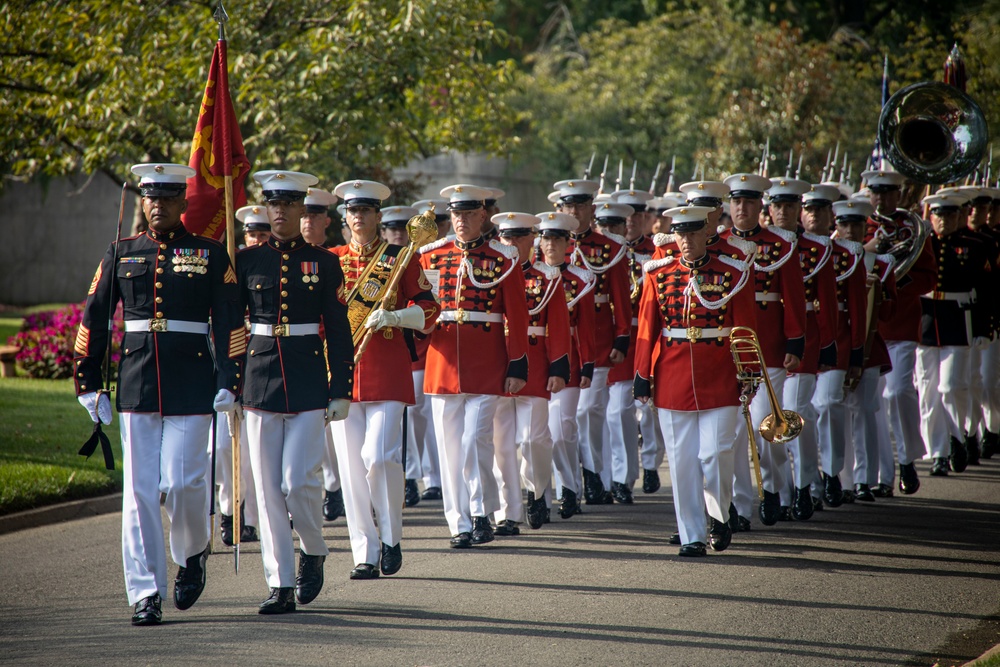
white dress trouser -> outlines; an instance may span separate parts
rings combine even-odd
[[[817,416],[817,436],[819,455],[820,470],[830,476],[838,476],[844,467],[846,440],[846,414],[844,390],[844,382],[846,378],[846,371],[837,369],[822,372],[817,375],[815,391],[812,400]]]
[[[216,482],[218,486],[219,511],[223,514],[230,516],[234,515],[232,500],[232,439],[229,432],[226,414],[219,414],[216,427]],[[241,420],[240,425],[241,474],[240,501],[244,505],[241,516],[243,524],[256,527],[258,519],[256,492],[250,465],[249,450],[245,420]],[[211,457],[211,439],[208,445],[208,452]],[[239,528],[234,526],[234,531]]]
[[[169,521],[170,554],[174,563],[183,566],[188,558],[202,552],[208,545],[210,536],[208,514],[210,492],[206,477],[210,462],[205,444],[211,433],[211,415],[162,416],[158,413],[120,412],[119,419],[123,456],[122,550],[126,588],[130,605],[157,593],[164,599],[167,594],[167,568],[159,494],[166,494],[165,507]]]
[[[983,424],[986,429],[993,433],[1000,433],[1000,337],[990,343],[988,347],[981,353],[981,375],[983,387],[982,400]]]
[[[638,477],[638,445],[639,425],[636,418],[635,402],[631,381],[620,381],[609,386],[609,402],[607,408],[607,424],[609,429],[611,454],[611,481],[624,484],[631,488]]]
[[[332,492],[339,490],[341,487],[340,475],[335,445],[331,434],[328,429],[324,431],[323,440],[324,447],[321,465],[321,469],[323,480],[323,486],[325,491]]]
[[[582,475],[580,465],[580,447],[576,416],[581,390],[577,387],[567,387],[551,396],[549,403],[549,429],[553,442],[553,466],[555,474],[556,495],[561,498],[563,486],[579,495],[582,490]]]
[[[320,473],[325,445],[325,411],[320,409],[297,413],[274,413],[248,409],[245,413],[252,471],[257,490],[260,541],[265,577],[269,587],[294,587],[296,573],[294,547],[289,516],[300,539],[300,551],[313,556],[324,556],[329,553],[322,534],[322,512],[323,490]]]
[[[579,445],[580,461],[585,469],[600,474],[604,469],[605,416],[610,398],[607,380],[610,368],[599,367],[594,369],[592,383],[589,388],[580,390],[576,419],[579,432]]]
[[[920,345],[917,349],[916,375],[920,400],[921,431],[933,458],[948,458],[951,453],[950,436],[964,441],[963,427],[968,407],[971,355],[967,346],[932,347]]]
[[[500,509],[499,492],[493,476],[494,444],[493,422],[499,396],[493,395],[457,394],[455,395],[430,395],[441,466],[442,493],[445,516],[452,535],[472,531],[472,517],[484,517]]]
[[[353,403],[346,419],[329,423],[329,428],[335,443],[344,493],[344,504],[354,562],[378,565],[381,553],[381,543],[396,547],[402,536],[402,508],[404,493],[402,461],[402,435],[403,403],[395,401]]]
[[[412,371],[415,400],[415,404],[407,408],[409,426],[407,436],[412,445],[408,443],[407,456],[407,479],[423,478],[425,488],[441,486],[439,458],[430,401],[424,392],[424,370]],[[419,477],[411,476],[417,473],[417,467],[411,467],[411,459],[415,447],[419,460]]]
[[[635,400],[634,404],[637,411],[639,423],[639,429],[642,436],[642,444],[639,452],[640,456],[641,467],[646,470],[657,470],[663,462],[665,454],[664,440],[661,431],[656,409],[650,400],[644,404]]]
[[[549,430],[549,403],[546,398],[526,397],[500,397],[494,419],[494,432],[495,454],[494,475],[499,486],[500,510],[494,515],[497,521],[509,520],[519,522],[524,522],[524,506],[521,501],[522,486],[538,498],[542,496],[550,486],[552,475],[553,443]],[[518,464],[518,449],[521,455],[520,471]]]
[[[782,404],[784,408],[798,413],[803,419],[803,427],[799,436],[785,445],[791,461],[792,477],[788,479],[782,493],[781,505],[790,507],[792,498],[791,491],[795,488],[810,487],[818,478],[818,449],[817,414],[812,402],[817,380],[815,374],[793,374],[786,378],[783,391]]]
[[[923,458],[926,453],[926,446],[921,431],[920,403],[914,377],[916,366],[917,343],[910,341],[889,341],[887,345],[893,369],[884,376],[885,386],[881,396],[882,409],[879,419],[887,423],[890,432],[895,440],[898,459],[900,464],[908,464]],[[887,483],[892,484],[891,478]]]
[[[878,483],[892,488],[895,481],[895,470],[896,454],[889,428],[890,417],[887,413],[889,409],[887,402],[883,399],[887,383],[886,376],[882,375],[878,379],[876,395],[880,405],[875,419],[878,445]],[[898,446],[901,452],[904,445],[899,442]]]
[[[740,516],[747,518],[751,517],[753,500],[757,495],[753,488],[755,483],[752,477],[750,468],[751,464],[750,459],[749,441],[747,433],[746,420],[743,414],[741,406],[738,410],[735,428],[736,432],[734,448],[734,478],[732,498],[732,502]]]
[[[662,409],[657,410],[667,448],[676,518],[682,544],[695,542],[708,543],[706,514],[720,521],[728,521],[728,508],[730,503],[733,474],[733,442],[736,431],[737,407],[724,407],[701,411],[677,411]]]
[[[771,443],[765,440],[756,430],[765,417],[772,414],[773,410],[767,394],[766,387],[760,386],[750,405],[752,422],[755,428],[754,436],[756,440],[760,460],[763,484],[766,491],[774,493],[780,492],[786,486],[785,473],[785,465],[787,461],[786,444]],[[787,374],[786,369],[768,367],[767,372],[776,396],[782,397],[784,384]]]
[[[855,390],[847,392],[845,402],[849,424],[849,435],[853,444],[854,458],[854,483],[859,484],[878,485],[879,447],[876,419],[880,404],[878,400],[879,367],[865,369]]]
[[[962,426],[965,433],[970,434],[978,433],[983,421],[983,411],[981,406],[985,405],[984,395],[985,389],[982,374],[982,363],[983,351],[968,347],[970,359],[969,390],[968,403],[965,414],[965,420]]]

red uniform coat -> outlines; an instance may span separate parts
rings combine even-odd
[[[896,282],[897,294],[894,316],[890,319],[880,321],[879,332],[886,341],[904,341],[919,342],[920,338],[921,303],[920,296],[933,290],[937,272],[937,264],[929,237],[923,247],[918,258],[907,273]],[[885,221],[881,223],[870,217],[867,226],[866,243],[873,238],[877,229],[881,229],[880,236],[884,235],[892,244],[893,240],[911,236],[913,232],[912,222],[903,212],[899,211],[892,216],[892,223]]]
[[[754,230],[744,231],[733,228],[725,230],[721,235],[723,239],[735,236],[745,241],[753,241],[757,246],[755,286],[755,298],[757,302],[758,338],[767,367],[778,368],[783,367],[785,355],[790,354],[802,358],[804,353],[806,328],[805,294],[802,270],[797,258],[796,248],[798,240],[796,234],[773,226],[765,228],[758,226]],[[780,300],[772,300],[775,294],[780,295]]]
[[[867,335],[867,289],[863,247],[859,243],[841,240],[834,240],[834,252],[831,260],[837,276],[838,320],[837,346],[839,350],[837,368],[846,371],[850,367],[862,367],[864,358],[864,345]]]
[[[831,238],[811,234],[800,230],[799,240],[797,246],[804,283],[806,303],[806,344],[802,362],[795,373],[818,373],[820,365],[834,367],[837,363],[837,316],[838,312],[836,276],[830,259],[834,251]]]
[[[518,262],[516,249],[481,237],[468,243],[453,239],[443,239],[422,248],[420,262],[425,272],[434,272],[437,284],[437,295],[442,311],[431,337],[426,363],[424,388],[427,394],[475,394],[504,395],[505,378],[512,377],[528,380],[527,337],[528,316],[523,273]],[[483,314],[502,316],[503,322],[473,321],[474,317]]]
[[[400,381],[398,371],[413,362],[401,328],[391,327],[374,332],[362,357],[356,365],[354,372],[354,402],[398,401],[411,405],[416,401],[412,382]],[[424,310],[424,330],[429,329],[436,321],[440,308],[417,259],[413,258],[406,267],[388,306],[387,310],[399,310],[412,305],[418,305]],[[377,251],[384,246],[379,238],[363,247],[353,242],[329,250],[338,257],[345,279],[345,291],[350,294],[371,262],[395,260],[396,246],[388,246],[391,257]]]
[[[634,352],[638,321],[638,308],[644,276],[643,265],[653,257],[656,247],[651,238],[643,236],[632,242],[627,242],[626,249],[626,256],[630,282],[630,304],[633,315],[630,330],[630,344],[625,360],[621,363],[612,366],[608,376],[608,384],[625,381],[632,382],[635,373]]]
[[[892,370],[891,358],[886,343],[879,330],[882,323],[892,320],[895,312],[897,293],[896,283],[893,268],[895,263],[892,255],[876,255],[870,274],[874,275],[881,283],[881,301],[877,312],[873,316],[878,317],[878,324],[870,345],[865,363],[864,368],[880,368],[880,372],[884,374]]]
[[[746,241],[734,235],[728,235],[724,240],[717,231],[709,237],[707,243],[707,250],[710,254],[723,255],[743,261],[752,253],[756,253],[756,245],[751,241]],[[652,238],[655,248],[653,255],[654,260],[669,256],[679,256],[680,252],[673,234],[657,233]]]
[[[582,376],[592,380],[595,364],[595,349],[594,322],[595,314],[593,289],[597,279],[588,270],[565,263],[562,267],[562,283],[569,313],[572,341],[570,363],[570,379],[566,386],[579,387]]]
[[[632,314],[627,262],[623,238],[621,243],[590,229],[579,234],[573,234],[574,247],[571,253],[571,260],[574,265],[590,270],[597,278],[594,294],[595,306],[595,325],[596,363],[598,367],[611,367],[609,356],[613,348],[627,355],[629,345]]]
[[[515,396],[532,396],[548,399],[552,396],[547,389],[548,379],[555,376],[561,377],[568,382],[570,378],[571,329],[569,311],[567,307],[559,268],[540,263],[532,265],[522,265],[529,319],[528,326],[528,378],[526,386]]]
[[[662,336],[664,328],[728,328],[746,326],[756,330],[756,309],[754,305],[752,266],[728,258],[707,254],[702,259],[691,263],[670,258],[650,262],[641,296],[636,351],[635,395],[639,397],[652,395],[654,405],[659,408],[682,411],[692,411],[739,405],[740,387],[727,336],[694,340]],[[694,293],[687,297],[684,292],[693,281],[702,293],[701,299]],[[728,302],[716,309],[707,308],[700,299],[711,305],[728,298]]]

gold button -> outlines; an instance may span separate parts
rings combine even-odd
[[[127,354],[129,353],[129,349],[127,347],[125,350],[126,355]]]
[[[167,247],[168,246],[164,243],[161,243],[159,247],[161,248],[159,249],[166,249]]]
[[[132,273],[129,271],[130,272],[126,272],[126,277],[131,277]]]
[[[161,282],[157,282],[156,281],[155,286],[158,289],[163,287],[161,286],[163,286]]]
[[[163,318],[163,313],[159,311],[158,310],[155,314],[155,317],[158,318]]]
[[[165,256],[163,255],[158,255],[157,258],[159,261],[163,261],[165,260]]]
[[[282,297],[286,297],[288,296],[288,292],[286,290],[282,290],[280,294],[281,294]]]
[[[260,290],[261,288],[261,284],[257,284],[256,287],[256,289]]]
[[[315,290],[314,289],[314,286],[311,285],[307,288],[311,291]]]
[[[165,270],[161,267],[159,267],[155,269],[157,274],[162,274],[164,271]]]
[[[82,373],[78,373],[78,377],[83,377],[83,374]]]
[[[88,389],[87,388],[85,385],[81,385],[81,389],[84,390]]]
[[[287,310],[288,308],[288,304],[284,303],[281,304],[281,309],[283,310]]]
[[[203,355],[203,353],[202,352],[198,352],[197,355],[198,357],[202,357]]]
[[[318,356],[319,354],[319,352],[318,351],[314,351],[314,355]]]
[[[284,265],[281,268],[282,272],[286,272],[288,271],[288,267]]]
[[[288,321],[288,317],[286,316],[284,316],[281,318],[283,323],[287,323]]]
[[[155,299],[155,302],[158,303],[162,303],[162,297],[157,296]]]
[[[282,277],[280,282],[285,285],[288,281],[287,277]]]
[[[282,259],[285,260],[289,260],[289,256],[287,253],[283,253],[285,254],[282,254]]]
[[[254,356],[255,354],[255,350],[251,350],[250,353],[251,356]]]
[[[235,376],[236,378],[240,378],[241,376],[238,372]]]

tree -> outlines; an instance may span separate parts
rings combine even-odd
[[[508,147],[513,118],[498,99],[511,74],[511,62],[484,63],[482,52],[506,39],[488,20],[489,0],[434,0],[398,2],[387,0],[246,0],[233,9],[228,27],[231,90],[247,152],[255,169],[274,168],[300,169],[317,174],[324,185],[373,173],[384,177],[391,167],[447,149],[501,152]],[[14,130],[0,136],[0,169],[18,177],[100,171],[121,183],[131,163],[148,160],[186,163],[217,28],[212,18],[214,0],[109,3],[98,0],[54,0],[44,3],[13,0],[0,7],[0,125]]]

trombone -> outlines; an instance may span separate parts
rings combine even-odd
[[[757,430],[765,440],[772,443],[783,444],[793,440],[801,433],[804,423],[802,416],[791,410],[782,410],[767,373],[762,352],[755,331],[747,327],[738,326],[733,328],[730,334],[730,349],[737,371],[737,379],[740,383],[748,385],[751,390],[742,392],[740,398],[743,414],[747,424],[748,439],[758,490],[758,497],[763,501],[763,485],[759,459],[749,405],[761,382],[765,386],[772,413],[764,417]]]

